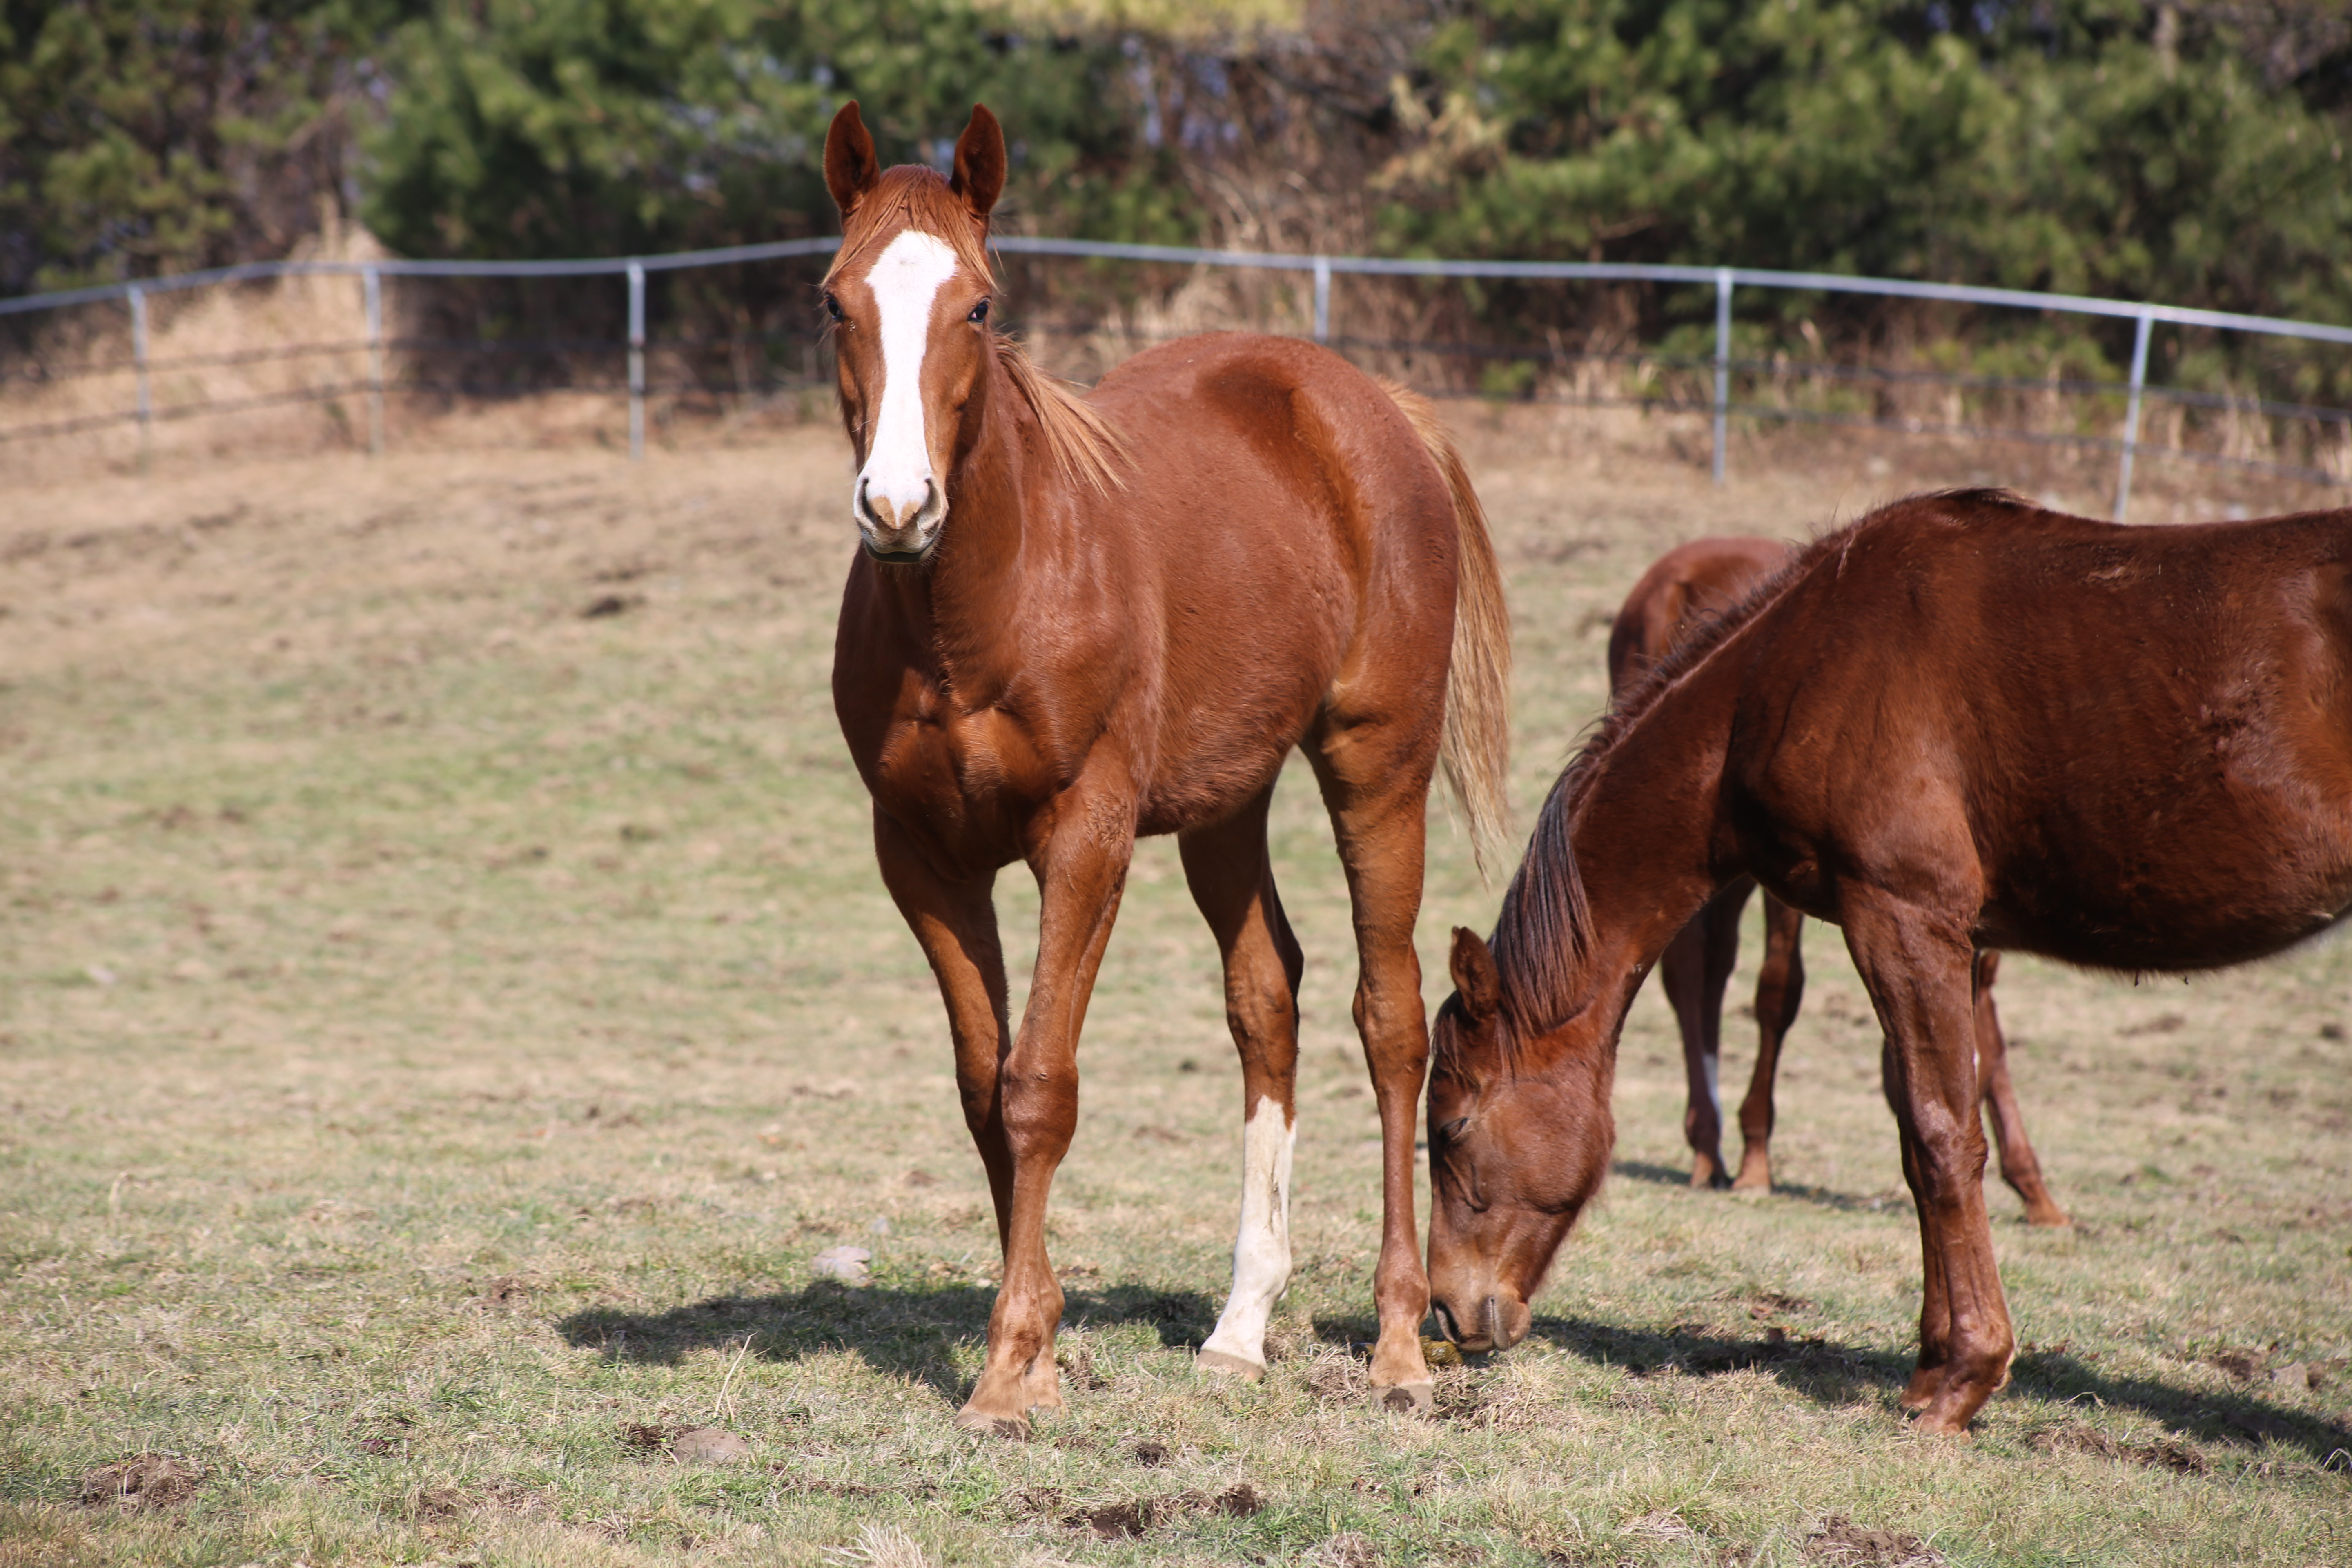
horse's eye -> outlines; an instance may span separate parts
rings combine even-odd
[[[1450,1142],[1458,1140],[1466,1126],[1467,1117],[1456,1117],[1441,1125],[1438,1131],[1441,1137]]]
[[[975,304],[968,314],[968,321],[974,323],[982,323],[986,321],[990,307],[990,300],[984,297]]]
[[[838,322],[844,320],[844,311],[836,296],[828,290],[823,296],[822,301],[824,309],[833,321]]]

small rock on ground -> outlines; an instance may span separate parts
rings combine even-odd
[[[868,1267],[872,1255],[866,1248],[845,1246],[829,1248],[816,1255],[810,1263],[811,1271],[818,1277],[836,1279],[847,1283],[862,1284],[869,1278]]]

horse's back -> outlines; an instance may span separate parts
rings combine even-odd
[[[1862,877],[1886,877],[1937,834],[1962,824],[1975,863],[1947,871],[1980,883],[1979,942],[2117,967],[2189,967],[2260,956],[2329,923],[2352,897],[2352,510],[2236,523],[2134,529],[2046,511],[2010,498],[1969,495],[1899,502],[1817,547],[1787,591],[1757,618],[1728,764],[1742,792],[1814,842],[1798,856],[1815,868],[1838,858]]]
[[[1669,551],[1652,564],[1629,595],[1612,624],[1606,663],[1612,692],[1622,691],[1630,681],[1665,655],[1695,617],[1727,612],[1792,558],[1791,547],[1781,542],[1751,535],[1699,539]]]

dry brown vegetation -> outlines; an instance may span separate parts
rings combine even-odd
[[[977,1365],[993,1275],[983,1186],[956,1112],[937,996],[877,879],[825,688],[848,468],[824,425],[677,430],[640,467],[595,447],[525,448],[509,426],[447,421],[432,450],[20,473],[0,513],[0,1565],[76,1563],[2335,1563],[2349,1557],[2352,957],[2337,943],[2195,982],[2084,976],[2020,959],[2002,970],[2021,1098],[2072,1231],[2029,1231],[2000,1194],[1997,1237],[2025,1352],[1969,1445],[1913,1440],[1895,1408],[1918,1297],[1916,1237],[1882,1102],[1868,1004],[1830,931],[1811,932],[1812,986],[1786,1057],[1776,1195],[1744,1202],[1685,1187],[1678,1062],[1664,1005],[1644,995],[1623,1042],[1617,1171],[1513,1353],[1442,1371],[1435,1421],[1373,1413],[1360,1396],[1376,1212],[1374,1121],[1350,1030],[1344,894],[1310,786],[1277,799],[1278,865],[1308,961],[1294,1280],[1259,1387],[1198,1380],[1188,1362],[1226,1282],[1238,1153],[1236,1085],[1209,943],[1164,842],[1144,847],[1088,1026],[1080,1137],[1055,1194],[1069,1410],[1020,1446],[962,1437],[949,1420]],[[2006,448],[1742,443],[1726,490],[1706,484],[1701,426],[1452,405],[1508,568],[1519,633],[1517,807],[1526,814],[1601,700],[1607,616],[1658,550],[1713,531],[1802,534],[1915,485],[1999,479],[2098,510],[2106,468],[2025,467]],[[1460,833],[1440,820],[1423,935],[1433,1005],[1447,927],[1493,918]],[[2294,493],[2159,470],[2140,492],[2149,519],[2302,505]],[[819,1252],[868,1251],[862,1284],[811,1272]],[[1032,929],[1034,893],[1005,879],[1007,931]]]

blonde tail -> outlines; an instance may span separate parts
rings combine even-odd
[[[1457,532],[1457,578],[1455,614],[1440,757],[1444,774],[1469,823],[1474,855],[1483,877],[1511,847],[1507,783],[1511,658],[1510,617],[1484,512],[1459,454],[1427,399],[1397,383],[1383,381],[1381,385],[1416,431],[1444,479],[1451,498]]]

